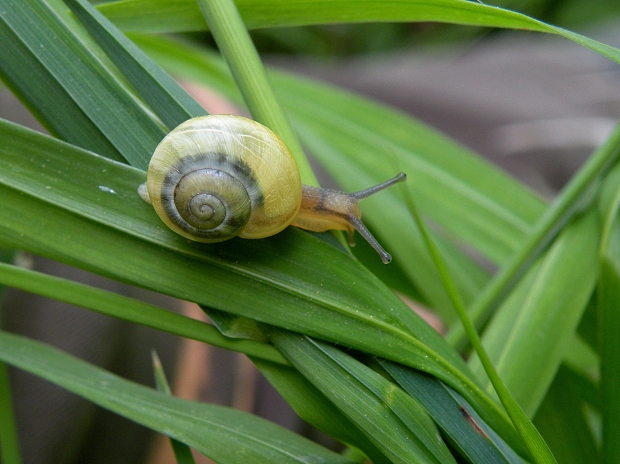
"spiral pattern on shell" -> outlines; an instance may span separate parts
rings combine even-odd
[[[175,224],[194,237],[216,240],[226,239],[238,235],[249,219],[252,209],[260,206],[263,200],[256,180],[249,169],[238,159],[231,159],[220,153],[211,153],[182,158],[167,174],[162,185],[161,193],[162,205],[167,215]]]
[[[238,235],[245,238],[261,238],[275,234],[290,224],[296,215],[301,201],[301,182],[295,161],[283,142],[271,131],[258,123],[244,118],[225,115],[214,115],[188,120],[167,135],[157,147],[151,160],[147,176],[148,196],[157,213],[168,226],[185,237],[204,242],[219,242]]]

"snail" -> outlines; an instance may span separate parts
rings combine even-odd
[[[385,264],[392,259],[362,223],[359,201],[406,178],[403,173],[386,182],[359,192],[349,193],[302,185],[296,162],[283,141],[269,129],[250,119],[229,115],[211,115],[191,119],[183,123],[169,133],[157,146],[149,164],[146,183],[141,185],[138,192],[143,200],[151,204],[165,224],[180,235],[196,241],[212,243],[227,240],[236,236],[249,239],[263,238],[276,234],[290,225],[317,232],[333,229],[348,231],[350,244],[354,245],[354,230],[358,231],[380,255]]]

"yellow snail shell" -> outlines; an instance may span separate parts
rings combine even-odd
[[[150,162],[147,175],[148,198],[159,216],[171,229],[190,239],[205,242],[218,242],[238,236],[245,238],[262,238],[276,234],[289,225],[297,215],[301,202],[301,179],[294,159],[285,145],[271,130],[249,119],[226,115],[217,115],[196,118],[186,121],[168,134],[157,147]]]

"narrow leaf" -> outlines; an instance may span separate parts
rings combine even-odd
[[[601,462],[597,441],[595,437],[596,432],[592,430],[592,410],[588,408],[578,387],[575,376],[570,374],[569,370],[562,366],[558,372],[534,419],[534,423],[544,437],[560,463],[567,464],[577,464]]]
[[[296,159],[303,182],[312,185],[316,185],[317,181],[297,137],[293,131],[289,121],[276,98],[272,86],[268,80],[260,58],[233,0],[199,0],[198,3],[222,55],[226,61],[248,108],[254,119],[273,130],[284,142]]]
[[[123,379],[53,348],[17,335],[0,332],[1,360],[48,380],[103,407],[143,425],[170,436],[192,447],[220,463],[292,463],[296,462],[347,463],[346,459],[308,440],[265,420],[234,409],[182,400]]]
[[[489,381],[503,406],[524,443],[527,447],[531,460],[538,463],[551,463],[555,462],[553,455],[544,441],[524,412],[511,395],[503,382],[494,368],[486,351],[483,347],[477,332],[467,313],[462,299],[450,275],[444,260],[437,246],[431,236],[415,205],[414,200],[411,195],[406,195],[407,205],[423,238],[439,274],[441,281],[445,288],[453,307],[461,322]]]
[[[67,7],[54,9],[48,4],[35,0],[12,2],[0,16],[0,48],[3,52],[0,62],[0,74],[5,82],[26,104],[49,130],[64,140],[117,160],[125,159],[135,166],[146,167],[151,153],[164,134],[163,129],[145,115],[144,108],[123,87],[112,73],[104,67],[99,57],[92,51],[86,48],[76,34],[77,24],[69,17]],[[28,78],[24,78],[24,69],[28,69]]]
[[[592,155],[584,165],[563,188],[559,195],[545,213],[524,243],[504,265],[472,305],[470,309],[470,315],[478,324],[482,324],[504,295],[519,280],[527,265],[534,261],[562,227],[570,220],[575,212],[580,206],[580,202],[587,198],[591,188],[609,171],[620,155],[620,124],[618,124],[607,139]],[[462,328],[458,325],[452,328],[452,333],[448,333],[446,338],[453,342],[452,344],[458,346]]]
[[[310,382],[292,367],[266,362],[260,359],[252,358],[258,369],[277,390],[301,418],[335,439],[364,451],[374,464],[390,464],[390,460],[373,445],[354,423],[350,420],[324,395]]]
[[[159,119],[170,129],[193,117],[206,115],[206,111],[175,81],[157,65],[100,13],[92,6],[83,0],[69,0],[67,3],[98,43],[133,86],[142,99],[149,104]]]
[[[0,361],[0,462],[7,464],[21,464],[21,455],[13,402],[13,395],[10,382],[8,366],[3,362]],[[0,263],[12,263],[16,255],[16,251],[0,246]],[[0,284],[0,330],[3,325],[3,316],[1,302],[1,298],[6,287]]]
[[[478,2],[457,0],[412,0],[405,2],[394,0],[383,0],[379,8],[374,0],[315,0],[311,2],[298,0],[237,0],[238,8],[248,28],[285,27],[318,24],[373,22],[442,22],[456,24],[528,30],[556,34],[576,42],[620,63],[620,51],[614,48],[580,35],[545,23],[516,12]],[[101,5],[100,9],[123,29],[153,33],[205,29],[206,25],[200,16],[196,3],[191,0],[178,0],[174,3],[164,0],[127,0]]]
[[[0,283],[5,285],[79,306],[107,315],[181,336],[262,358],[278,363],[286,363],[282,356],[270,346],[263,343],[227,338],[212,326],[200,321],[127,297],[86,285],[47,275],[34,271],[6,264],[0,263]]]
[[[155,351],[153,349],[152,354],[153,366],[155,382],[157,390],[171,396],[171,391],[160,360]],[[195,464],[190,448],[185,444],[177,440],[171,438],[170,440],[177,463],[178,464]]]
[[[406,463],[412,460],[421,463],[444,463],[455,462],[447,449],[443,444],[433,423],[419,404],[396,386],[354,359],[329,345],[292,333],[276,333],[271,336],[275,345],[293,365],[366,435],[368,439],[394,463]]]
[[[522,463],[523,461],[497,434],[494,430],[480,418],[460,395],[436,379],[406,367],[382,360],[378,360],[379,364],[396,380],[401,387],[423,405],[433,419],[445,434],[449,437],[455,448],[459,450],[460,454],[471,462],[478,463]]]
[[[550,249],[530,271],[496,315],[483,335],[483,342],[498,372],[513,395],[529,416],[533,416],[544,396],[567,350],[596,282],[598,239],[600,231],[595,212],[591,210],[566,227]],[[477,359],[472,357],[471,368],[482,377],[482,369]]]
[[[11,392],[8,366],[4,362],[0,362],[0,462],[7,464],[17,464],[21,463],[21,453],[19,447],[19,442],[13,404],[13,396]]]
[[[620,223],[618,219],[618,212],[620,208],[620,191],[617,186],[620,175],[620,167],[616,166],[604,182],[599,206],[604,224],[600,253],[600,271],[597,292],[599,327],[600,379],[600,410],[602,417],[602,463],[617,463],[620,456],[620,444],[616,438],[620,433],[620,364],[620,311]]]

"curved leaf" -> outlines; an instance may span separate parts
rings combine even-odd
[[[127,297],[79,283],[6,264],[0,262],[0,283],[4,285],[69,303],[111,316],[181,336],[240,352],[274,362],[286,364],[286,360],[269,345],[246,340],[233,339],[223,336],[215,327],[200,321]]]
[[[451,440],[453,444],[463,456],[476,463],[523,463],[522,459],[477,415],[460,395],[436,379],[412,369],[379,359],[378,363],[394,378],[401,387],[419,401],[442,430]]]
[[[421,463],[451,463],[455,461],[440,437],[435,425],[419,403],[383,377],[341,351],[327,344],[311,340],[306,337],[296,334],[278,332],[272,335],[273,343],[303,375],[366,435],[368,439],[394,463],[407,463],[413,461]]]
[[[84,45],[82,41],[74,32],[75,26],[67,11],[55,10],[44,2],[29,0],[14,3],[4,8],[0,17],[0,46],[2,53],[0,64],[0,76],[51,132],[70,142],[116,160],[128,159],[136,166],[147,167],[150,154],[166,132],[152,119],[144,118],[145,109],[103,64],[99,57]],[[28,78],[24,78],[24,69],[28,69]]]
[[[267,362],[254,358],[252,360],[260,371],[277,390],[300,417],[318,429],[340,441],[363,451],[371,460],[375,464],[390,464],[390,460],[374,446],[362,432],[324,395],[315,386],[292,367]]]
[[[234,409],[182,400],[126,380],[48,346],[19,336],[0,331],[0,359],[6,362],[50,381],[120,415],[181,441],[220,463],[299,463],[351,463],[347,459],[268,421]]]
[[[445,380],[476,404],[492,406],[473,383],[461,358],[443,339],[377,279],[347,255],[306,233],[290,228],[274,237],[255,241],[238,239],[214,245],[200,244],[184,239],[170,231],[137,195],[136,188],[144,179],[143,172],[78,149],[64,143],[5,122],[0,122],[0,134],[5,142],[0,148],[0,188],[4,202],[0,212],[0,242],[56,259],[120,280],[235,314],[354,347],[424,370]],[[353,283],[343,287],[345,281]]]
[[[498,372],[513,395],[529,416],[533,416],[552,381],[574,335],[575,330],[595,285],[597,275],[599,235],[600,229],[595,212],[591,210],[567,226],[550,248],[531,269],[497,313],[483,335],[483,343]],[[484,374],[477,358],[472,358],[470,366],[482,378]]]
[[[318,24],[327,24],[361,22],[438,22],[489,27],[520,29],[557,34],[589,48],[616,62],[620,62],[620,51],[615,48],[561,28],[550,25],[516,12],[473,1],[453,0],[412,0],[405,2],[394,0],[384,0],[378,3],[374,0],[315,0],[311,1],[273,0],[237,0],[237,6],[248,28],[285,27]],[[191,0],[179,0],[172,2],[165,0],[122,0],[101,5],[99,9],[123,30],[137,32],[174,32],[206,29],[206,25],[200,14],[197,4]]]

